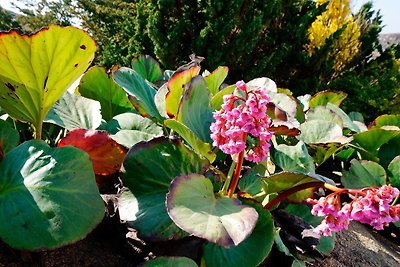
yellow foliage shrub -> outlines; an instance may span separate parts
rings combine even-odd
[[[349,0],[316,0],[318,5],[324,4],[329,1],[326,11],[319,15],[308,30],[308,37],[309,43],[305,46],[310,56],[314,54],[316,50],[317,50],[323,46],[328,38],[337,31],[343,28],[343,31],[335,42],[331,55],[334,59],[334,69],[336,73],[340,72],[344,67],[353,57],[358,51],[360,44],[359,39],[361,32],[360,27],[355,19],[351,14],[349,3]]]

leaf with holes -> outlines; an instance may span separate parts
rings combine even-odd
[[[101,110],[102,116],[104,120],[109,121],[113,117],[119,114],[134,110],[133,107],[129,101],[128,97],[124,90],[113,81],[111,74],[111,70],[107,72],[105,68],[96,66],[89,69],[84,75],[81,80],[79,86],[79,91],[82,96],[95,100],[99,101],[101,105]]]
[[[108,175],[117,172],[120,168],[126,153],[126,149],[112,139],[106,131],[80,129],[76,129],[66,134],[68,135],[59,142],[58,147],[62,147],[70,145],[78,148],[88,153],[89,156],[93,164],[94,172],[100,175]]]
[[[189,149],[178,139],[169,139],[164,137],[160,137],[146,142],[142,142],[137,144],[130,149],[124,161],[122,171],[122,178],[123,184],[131,190],[133,196],[137,199],[138,205],[138,211],[136,214],[136,219],[128,222],[130,226],[138,230],[140,236],[144,238],[156,240],[165,239],[178,238],[188,235],[175,225],[168,215],[166,210],[165,201],[166,193],[168,192],[171,181],[177,176],[193,173],[202,173],[208,168],[209,164],[207,160],[202,160],[196,153]]]
[[[210,180],[202,175],[198,174],[190,174],[186,176],[182,175],[177,177],[172,181],[166,201],[167,209],[169,215],[176,225],[192,235],[200,237],[224,247],[236,246],[249,236],[254,228],[258,218],[258,214],[255,209],[241,204],[239,200],[225,197],[217,198],[215,197],[212,184]]]
[[[23,121],[32,123],[35,127],[37,136],[41,135],[42,122],[48,112],[53,105],[65,92],[72,83],[86,70],[93,60],[96,47],[95,43],[87,33],[80,29],[72,27],[62,27],[53,25],[32,35],[20,35],[16,30],[0,34],[0,105],[10,116]]]
[[[0,220],[4,223],[0,223],[0,237],[13,248],[30,250],[55,248],[75,242],[85,237],[102,219],[104,215],[104,205],[96,186],[92,165],[87,154],[73,147],[51,148],[42,141],[32,140],[22,144],[7,154],[0,166]]]
[[[52,123],[64,128],[71,130],[79,128],[86,129],[95,129],[100,126],[102,118],[101,111],[101,107],[99,102],[94,100],[90,99],[77,95],[71,94],[66,92],[61,99],[59,99],[51,109],[44,120],[44,122]]]

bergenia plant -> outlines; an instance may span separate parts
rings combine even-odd
[[[203,266],[257,266],[267,259],[275,242],[277,249],[299,262],[308,257],[302,252],[290,245],[290,240],[303,240],[280,222],[282,212],[301,219],[301,229],[315,237],[329,236],[348,227],[351,221],[366,223],[379,230],[399,220],[400,156],[400,115],[382,115],[367,128],[360,113],[346,113],[340,107],[346,93],[326,91],[295,98],[288,89],[278,89],[272,79],[260,78],[228,86],[223,84],[228,74],[228,67],[220,67],[212,72],[200,74],[201,67],[188,65],[175,71],[162,72],[158,63],[148,55],[132,60],[132,68],[122,67],[109,70],[96,66],[87,70],[94,56],[95,43],[84,31],[71,27],[52,26],[30,36],[20,35],[15,30],[0,35],[0,104],[7,116],[0,123],[0,208],[0,219],[6,223],[0,224],[0,238],[14,248],[34,250],[59,247],[81,239],[101,221],[104,215],[104,206],[99,193],[109,193],[104,181],[116,195],[114,183],[119,184],[118,205],[120,219],[144,241],[196,240],[199,258],[194,259]],[[159,258],[158,262],[188,266],[196,266],[193,260]],[[335,240],[331,237],[312,249],[322,253],[329,253]],[[26,137],[26,128],[21,121],[30,123],[36,140]],[[68,88],[83,72],[78,88],[66,92]],[[311,215],[322,217],[317,224]],[[23,143],[19,145],[19,132]]]

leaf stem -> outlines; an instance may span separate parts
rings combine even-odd
[[[265,211],[266,210],[270,210],[271,209],[280,202],[288,197],[293,194],[297,192],[308,188],[321,187],[325,185],[327,185],[322,182],[308,182],[310,183],[306,183],[298,185],[283,192],[279,194],[264,206]]]
[[[42,136],[42,132],[43,120],[40,120],[39,124],[38,125],[34,125],[35,130],[34,134],[34,138],[37,140],[41,140]]]
[[[227,195],[228,189],[232,179],[232,176],[236,166],[236,162],[234,161],[232,161],[232,163],[230,167],[229,171],[227,175],[227,179],[225,181],[223,186],[221,190],[222,195]]]

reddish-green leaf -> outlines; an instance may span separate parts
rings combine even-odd
[[[169,79],[168,84],[168,92],[166,96],[166,108],[167,112],[170,117],[174,117],[177,115],[180,101],[182,95],[184,90],[184,85],[188,83],[192,78],[198,75],[200,71],[200,67],[197,66],[181,72],[176,73]]]
[[[61,147],[69,145],[76,147],[88,153],[93,164],[94,172],[101,175],[108,175],[117,172],[121,166],[126,153],[125,148],[112,139],[106,131],[77,129],[70,132],[66,137],[62,139],[58,146]]]

